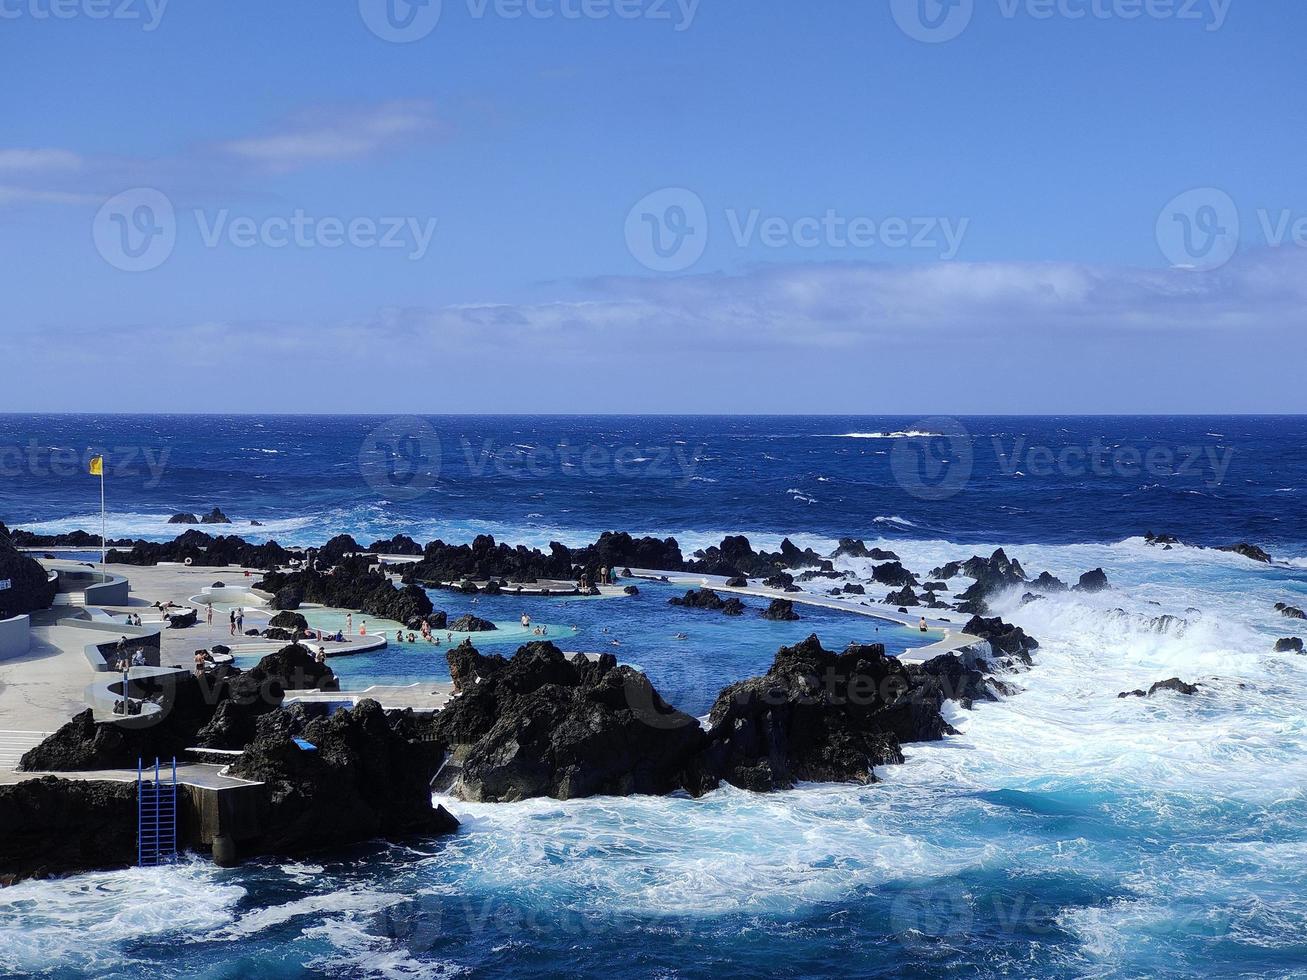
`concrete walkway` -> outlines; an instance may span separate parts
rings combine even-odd
[[[454,692],[452,682],[431,681],[431,682],[389,686],[375,685],[359,690],[337,691],[286,691],[286,703],[299,702],[308,704],[349,702],[355,705],[361,700],[373,699],[387,709],[400,709],[411,708],[418,712],[437,711],[444,707]]]
[[[262,784],[222,774],[224,766],[202,763],[179,763],[177,767],[177,780],[179,785],[188,785],[209,789],[225,789]],[[0,771],[0,785],[11,785],[48,775],[64,779],[83,781],[102,781],[135,783],[138,774],[135,769],[117,769],[92,771],[30,772]],[[171,765],[167,771],[171,776]]]
[[[954,624],[947,620],[926,616],[927,632],[922,635],[919,630],[920,618],[898,613],[896,608],[883,605],[873,606],[857,600],[830,596],[820,596],[807,592],[790,592],[758,585],[731,587],[726,585],[727,577],[691,573],[632,568],[633,577],[655,580],[665,580],[671,584],[689,588],[706,587],[716,592],[767,599],[787,599],[794,603],[830,609],[876,619],[903,627],[934,641],[923,646],[909,649],[896,657],[906,663],[923,663],[938,656],[984,642],[981,638],[964,633]]]

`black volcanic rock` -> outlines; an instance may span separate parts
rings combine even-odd
[[[962,562],[954,561],[931,570],[928,574],[930,579],[946,580],[954,578],[961,574],[962,568]]]
[[[726,536],[719,546],[713,546],[696,553],[696,560],[686,564],[686,569],[705,574],[723,575],[728,577],[743,576],[755,578],[768,578],[787,569],[814,568],[827,571],[833,571],[833,564],[810,549],[799,549],[787,538],[783,539],[778,553],[755,552],[746,536]]]
[[[51,607],[56,589],[55,583],[49,580],[46,570],[39,562],[19,552],[12,543],[7,528],[0,523],[0,578],[9,580],[9,588],[0,592],[0,620]]]
[[[1272,563],[1272,557],[1259,546],[1244,542],[1233,545],[1219,547],[1215,550],[1237,554],[1256,562],[1268,564]]]
[[[1280,612],[1282,616],[1289,618],[1302,620],[1307,618],[1307,614],[1301,609],[1278,601],[1275,605],[1275,609]]]
[[[875,782],[874,766],[902,762],[901,741],[937,740],[952,731],[929,700],[912,696],[912,677],[903,665],[885,655],[883,645],[851,646],[841,654],[826,652],[814,636],[793,647],[781,648],[766,675],[734,683],[721,692],[711,711],[708,740],[697,767],[700,790],[709,789],[720,781],[755,791],[782,789],[803,781]]]
[[[674,538],[659,539],[651,537],[633,538],[628,532],[602,532],[595,544],[576,550],[572,555],[571,562],[595,580],[600,569],[606,567],[611,570],[632,567],[669,571],[683,570],[684,562],[679,546]]]
[[[703,734],[696,720],[667,706],[642,673],[618,665],[610,654],[593,661],[579,655],[569,660],[550,642],[536,642],[521,647],[511,659],[482,656],[462,647],[449,652],[451,674],[460,680],[462,692],[434,717],[433,731],[451,753],[436,785],[464,799],[480,801],[513,801],[542,796],[566,799],[599,795],[662,794],[682,786],[685,768],[702,744]]]
[[[23,756],[20,767],[28,771],[71,771],[134,768],[138,759],[183,758],[186,749],[198,745],[221,748],[240,748],[243,738],[252,734],[253,719],[280,706],[286,690],[312,689],[331,690],[337,686],[331,668],[317,664],[306,648],[292,645],[267,656],[248,672],[200,678],[188,670],[146,682],[133,680],[133,696],[145,696],[162,706],[156,724],[127,730],[111,722],[97,723],[91,710],[87,708]]]
[[[171,542],[160,543],[135,541],[128,552],[115,548],[107,553],[108,562],[148,567],[165,561],[208,567],[234,565],[251,568],[272,569],[285,564],[294,556],[274,541],[256,545],[248,543],[238,536],[212,536],[196,528],[185,532]]]
[[[786,590],[791,590],[794,586],[794,579],[792,575],[786,572],[778,572],[763,580],[762,585],[768,588]]]
[[[411,619],[431,614],[433,607],[429,598],[421,588],[411,583],[399,588],[364,555],[344,559],[328,573],[313,569],[294,572],[269,571],[258,584],[258,588],[274,593],[273,608],[297,608],[301,602],[317,603],[328,606],[359,611],[380,618],[406,623]],[[283,606],[283,597],[294,604]]]
[[[996,654],[1002,654],[1013,657],[1026,664],[1030,663],[1030,654],[1039,647],[1038,641],[1028,635],[1019,627],[1008,624],[999,618],[985,619],[975,615],[963,628],[964,633],[987,640]]]
[[[988,612],[988,599],[1000,592],[1026,584],[1026,575],[1019,562],[1009,558],[1000,547],[987,559],[976,555],[960,565],[960,572],[977,580],[958,596],[959,603],[957,607],[960,611],[981,615]],[[931,578],[948,578],[951,576],[934,573],[951,570],[946,567],[932,571]]]
[[[1289,637],[1277,640],[1275,647],[1275,652],[1284,653],[1282,652],[1304,653],[1304,644],[1302,639],[1298,637]]]
[[[1198,693],[1200,687],[1182,681],[1177,677],[1155,683],[1146,692],[1142,690],[1118,693],[1118,699],[1133,697],[1151,697],[1155,694],[1162,691],[1168,691],[1187,696],[1192,696]]]
[[[1145,535],[1145,543],[1152,546],[1158,546],[1171,547],[1182,543],[1178,538],[1168,534],[1156,535],[1148,531]]]
[[[964,709],[970,709],[976,701],[997,701],[997,694],[1009,693],[1005,685],[986,675],[975,661],[965,659],[954,653],[949,653],[937,657],[920,665],[908,665],[908,671],[911,678],[914,695],[939,710],[946,700],[957,701]]]
[[[795,621],[801,618],[799,614],[794,611],[792,600],[776,598],[772,600],[767,608],[761,611],[761,616],[766,619],[780,621]]]
[[[471,614],[466,614],[449,623],[446,629],[455,632],[483,632],[494,631],[499,629],[494,623]]]
[[[874,566],[872,573],[873,580],[884,585],[899,587],[920,585],[918,578],[897,561],[892,561],[887,563]]]
[[[736,576],[731,578],[730,578],[725,582],[725,586],[729,588],[748,588],[748,580],[742,576]]]
[[[889,593],[886,597],[885,602],[890,605],[899,606],[916,606],[920,604],[920,600],[914,591],[911,586],[905,586],[897,591]]]
[[[866,591],[863,585],[855,583],[847,583],[842,586],[842,590],[845,594],[856,595],[865,595]]]
[[[179,524],[192,525],[200,523],[199,519],[195,514],[182,512],[174,514],[169,518],[167,523],[172,524]]]
[[[328,564],[336,564],[341,562],[348,556],[361,554],[364,550],[361,545],[349,534],[340,534],[331,538],[322,548],[318,549],[317,557]]]
[[[302,631],[308,629],[308,623],[303,615],[289,611],[280,611],[269,620],[269,627]]]
[[[416,581],[447,583],[465,581],[506,580],[513,583],[532,583],[542,578],[550,579],[571,580],[573,576],[572,551],[561,544],[552,543],[548,554],[521,546],[514,548],[498,543],[490,535],[478,535],[470,545],[451,545],[438,540],[425,545],[422,560],[404,570],[406,577]]]
[[[1077,584],[1073,588],[1073,592],[1096,593],[1108,590],[1112,588],[1102,568],[1097,568],[1081,575]]]
[[[674,597],[668,600],[669,604],[682,607],[715,611],[722,611],[732,615],[737,615],[743,611],[744,607],[741,601],[734,596],[724,601],[714,590],[707,588],[688,590],[682,597]]]
[[[53,548],[98,549],[101,545],[101,537],[97,534],[92,534],[80,529],[53,535],[37,534],[20,529],[14,529],[8,533],[13,546],[21,548]],[[109,539],[105,543],[110,547],[130,547],[134,543],[128,539]],[[0,523],[0,537],[4,534],[4,525]]]
[[[203,515],[200,519],[200,524],[231,524],[230,519],[216,506],[207,514]]]
[[[0,870],[0,886],[27,878],[41,878],[65,873],[129,866],[137,860],[137,811],[136,788],[132,783],[72,780],[46,776],[0,787]]]
[[[1036,578],[1029,583],[1031,587],[1044,593],[1058,593],[1067,591],[1068,587],[1065,583],[1047,571],[1044,571]]]
[[[443,807],[432,805],[430,784],[442,760],[441,746],[423,738],[427,727],[411,711],[387,712],[374,700],[364,700],[352,709],[335,711],[329,718],[311,718],[300,704],[268,714],[258,721],[257,735],[231,769],[233,775],[265,784],[267,796],[261,815],[261,835],[255,851],[282,855],[294,854],[376,838],[453,833],[459,824]],[[295,739],[304,740],[314,748],[306,751]]]
[[[844,557],[863,558],[871,559],[875,561],[899,561],[899,556],[893,552],[875,548],[868,549],[864,542],[860,539],[841,538],[836,549],[832,554],[832,558]]]
[[[399,555],[414,556],[423,554],[423,547],[412,538],[402,534],[398,534],[391,538],[374,541],[366,550],[373,553],[391,555]]]

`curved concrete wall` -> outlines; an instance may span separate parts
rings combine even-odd
[[[112,573],[104,573],[90,569],[61,569],[56,569],[58,581],[57,590],[62,593],[83,591],[87,605],[123,606],[128,604],[130,587],[128,579],[123,576]]]
[[[0,621],[0,660],[26,656],[30,651],[30,617],[25,614]]]

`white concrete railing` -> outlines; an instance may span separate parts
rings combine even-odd
[[[22,614],[8,619],[0,620],[0,661],[26,656],[30,651],[31,646],[30,629],[30,615]]]

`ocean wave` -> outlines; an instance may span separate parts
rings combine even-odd
[[[919,526],[914,522],[904,518],[894,515],[888,516],[878,516],[873,519],[873,523],[882,524],[890,524],[908,528],[915,528]]]
[[[898,439],[909,438],[942,437],[943,433],[915,430],[907,430],[905,431],[881,432],[853,432],[829,436],[825,438],[873,439]]]

